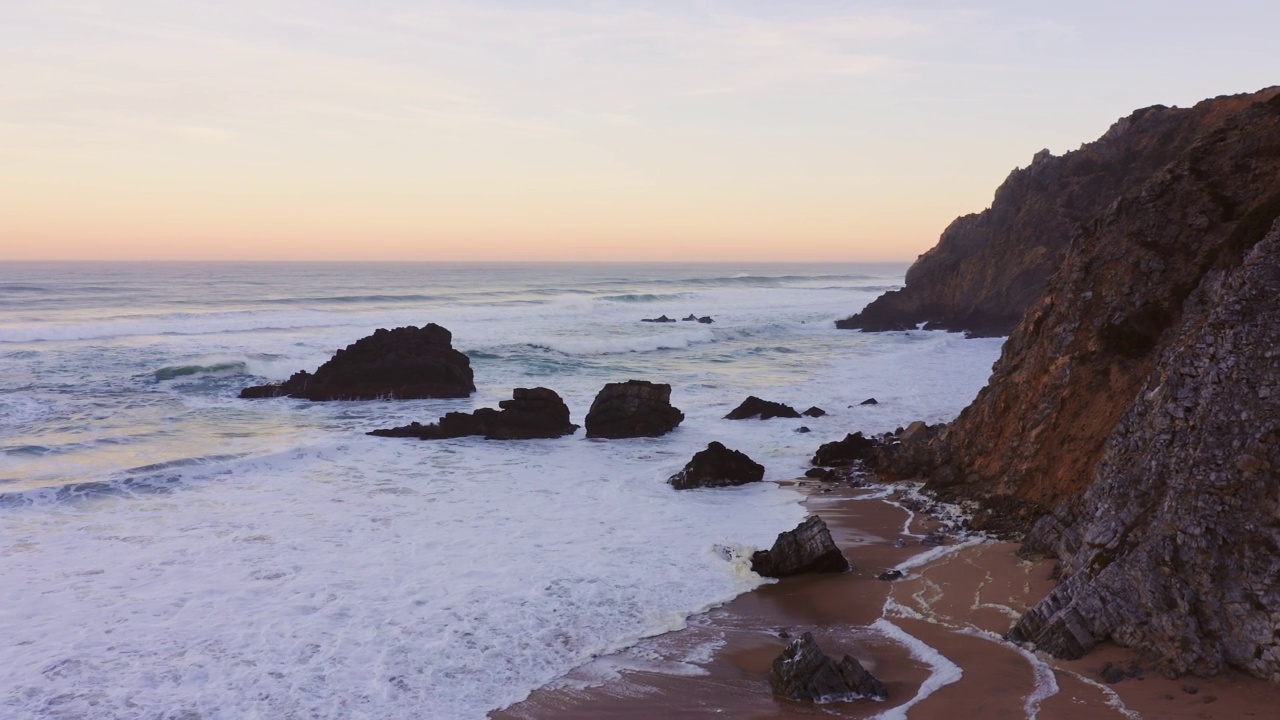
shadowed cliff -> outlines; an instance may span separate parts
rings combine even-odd
[[[925,328],[962,331],[975,336],[1000,336],[1009,334],[1032,304],[1042,295],[1049,277],[1059,268],[1070,241],[1080,230],[1080,225],[1101,215],[1122,193],[1139,186],[1185,152],[1210,127],[1218,126],[1223,117],[1254,103],[1258,95],[1236,95],[1207,100],[1185,109],[1155,106],[1139,110],[1115,123],[1100,139],[1056,158],[1046,150],[1036,154],[1029,168],[1015,169],[996,191],[990,209],[958,218],[943,232],[936,246],[919,257],[908,271],[904,289],[885,293],[856,315],[836,322],[838,328],[877,331],[912,329],[925,322]]]

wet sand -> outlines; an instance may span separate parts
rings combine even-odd
[[[808,496],[809,512],[821,515],[854,569],[846,574],[793,577],[761,587],[703,615],[692,618],[687,629],[643,641],[634,649],[593,663],[491,717],[503,720],[626,718],[786,718],[805,717],[1017,720],[1034,716],[1046,720],[1089,718],[1184,718],[1211,719],[1274,717],[1280,705],[1280,686],[1233,674],[1208,680],[1189,678],[1171,681],[1152,672],[1108,686],[1098,675],[1108,661],[1127,667],[1138,656],[1119,647],[1100,648],[1080,661],[1062,662],[1028,652],[1000,639],[1017,616],[1053,589],[1052,561],[1028,562],[1016,557],[1016,544],[972,541],[934,550],[920,546],[920,538],[939,527],[942,521],[918,515],[873,490],[842,488]],[[774,698],[766,681],[770,665],[792,636],[810,630],[827,654],[837,658],[850,653],[886,684],[890,700],[813,705]],[[876,580],[876,574],[907,564],[908,576],[893,583]]]

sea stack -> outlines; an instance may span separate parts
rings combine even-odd
[[[586,437],[614,439],[661,436],[671,431],[683,421],[685,415],[670,403],[671,385],[638,380],[630,380],[625,382],[607,384],[596,396],[585,419]]]
[[[429,426],[416,423],[395,428],[374,430],[369,435],[385,437],[409,437],[427,440],[479,436],[492,440],[555,438],[575,433],[579,426],[570,423],[570,411],[558,394],[547,388],[516,388],[512,399],[500,401],[500,410],[482,408],[470,413],[451,412]]]
[[[468,356],[452,348],[450,331],[433,323],[419,328],[414,326],[402,327],[391,330],[381,329],[337,352],[313,373],[300,370],[283,383],[244,388],[239,396],[246,399],[267,398],[283,396],[316,401],[343,400],[450,398],[468,397],[476,390]]]

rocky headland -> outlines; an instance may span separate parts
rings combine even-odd
[[[1063,263],[1071,244],[1121,196],[1155,178],[1232,115],[1269,96],[1268,90],[1256,94],[1218,97],[1184,109],[1158,105],[1138,110],[1116,122],[1101,138],[1057,157],[1046,150],[1037,153],[1028,167],[1014,170],[996,191],[991,206],[984,211],[958,218],[943,232],[936,246],[919,257],[907,272],[904,289],[885,293],[856,315],[837,322],[839,328],[875,331],[912,329],[923,323],[926,328],[961,331],[977,336],[1007,336],[1044,292],[1049,279]]]
[[[1280,682],[1280,391],[1280,128],[1280,87],[1253,94],[1213,99],[1186,110],[1155,108],[1133,114],[1097,142],[1063,158],[1044,158],[1009,179],[990,212],[959,221],[915,267],[902,296],[921,297],[922,282],[938,284],[929,297],[996,286],[969,280],[978,266],[1007,276],[1006,266],[1040,269],[1048,247],[1006,235],[980,235],[946,276],[930,277],[946,255],[964,249],[957,230],[1043,212],[1050,195],[1061,195],[1051,228],[1061,226],[1072,197],[1094,208],[1073,221],[1072,238],[1050,265],[1058,267],[1035,297],[1007,341],[988,384],[958,418],[926,442],[891,444],[871,461],[884,476],[921,477],[943,498],[978,498],[1027,531],[1024,550],[1058,559],[1061,584],[1020,619],[1009,636],[1064,657],[1077,657],[1107,639],[1136,649],[1164,673],[1210,675],[1232,668]],[[1136,169],[1068,175],[1066,169],[1104,151]],[[949,318],[972,317],[986,291],[948,300]]]

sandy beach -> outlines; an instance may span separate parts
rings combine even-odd
[[[1168,679],[1146,668],[1140,676],[1108,685],[1099,674],[1108,662],[1127,668],[1143,662],[1133,651],[1103,646],[1079,661],[1059,661],[1024,650],[1000,639],[1016,617],[1053,589],[1053,561],[1029,562],[1016,557],[1017,544],[974,539],[934,549],[921,546],[920,539],[945,522],[913,512],[884,490],[822,487],[801,482],[808,509],[823,518],[854,569],[844,574],[801,576],[766,585],[692,619],[686,629],[646,640],[623,657],[604,658],[490,717],[497,719],[708,717],[760,719],[802,717],[953,719],[1197,718],[1201,719],[1269,717],[1280,704],[1280,687],[1234,673],[1210,679]],[[767,682],[769,666],[791,637],[810,630],[829,656],[852,655],[886,684],[889,701],[812,705],[774,698]],[[897,582],[878,581],[877,574],[894,567],[909,571]],[[700,648],[712,648],[705,658],[687,659]]]

